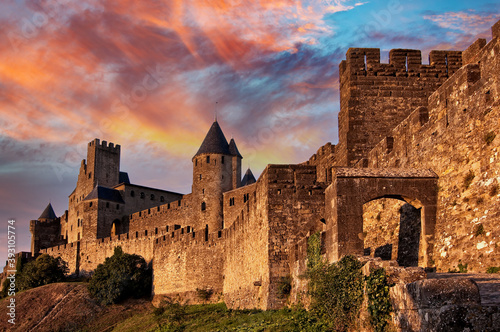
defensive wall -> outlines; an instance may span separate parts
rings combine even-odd
[[[469,271],[485,271],[487,267],[499,265],[500,253],[497,249],[500,241],[498,222],[500,218],[500,208],[498,204],[500,176],[500,167],[498,138],[500,133],[499,84],[500,63],[499,58],[500,49],[498,33],[494,26],[492,39],[487,45],[485,39],[479,39],[464,52],[466,65],[460,69],[428,98],[428,105],[416,108],[412,113],[391,131],[367,154],[367,158],[358,162],[357,167],[367,166],[377,168],[395,167],[416,168],[430,168],[438,174],[438,206],[434,260],[439,271],[455,270],[459,264],[468,265]],[[394,243],[394,239],[390,240],[386,238],[378,243]],[[379,223],[384,223],[386,219],[380,218]]]

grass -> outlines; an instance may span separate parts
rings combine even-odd
[[[115,325],[112,331],[124,332],[133,331],[148,331],[152,332],[179,331],[321,331],[320,325],[309,313],[302,309],[288,309],[264,311],[258,310],[229,310],[223,302],[218,304],[188,305],[183,306],[176,304],[167,304],[163,307],[164,311],[152,310],[137,314]]]

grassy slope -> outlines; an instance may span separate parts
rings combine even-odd
[[[57,283],[36,288],[16,294],[16,326],[9,325],[6,319],[0,319],[0,331],[28,331],[33,330],[38,332],[51,331],[82,331],[92,332],[117,331],[121,332],[128,331],[321,331],[315,320],[306,312],[302,310],[287,310],[271,311],[249,310],[228,310],[224,303],[214,304],[185,306],[175,305],[168,305],[160,309],[154,308],[149,301],[142,299],[129,300],[119,304],[105,307],[100,305],[89,295],[85,284],[79,283]],[[9,299],[2,299],[0,303],[2,316],[6,317],[4,311]]]

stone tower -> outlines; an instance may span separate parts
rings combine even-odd
[[[230,147],[217,121],[214,121],[198,151],[192,159],[193,165],[193,182],[192,191],[193,199],[192,201],[195,206],[192,207],[195,213],[199,215],[197,229],[208,229],[208,233],[223,229],[223,193],[233,189],[233,187],[241,184],[241,158],[233,139]]]
[[[234,139],[232,138],[230,141],[229,146],[229,150],[232,155],[232,189],[235,189],[241,186],[241,164],[242,158],[243,158],[239,152]]]
[[[60,233],[60,219],[56,215],[51,204],[49,203],[38,219],[30,221],[31,243],[31,252],[34,253],[38,252],[40,249],[50,247],[59,244],[65,243],[65,241],[61,238]]]
[[[339,121],[339,143],[336,149],[336,166],[353,166],[357,162],[366,158],[369,151],[381,140],[387,138],[388,144],[392,143],[392,137],[387,137],[391,130],[410,114],[415,109],[421,106],[426,107],[428,98],[432,93],[462,66],[462,51],[431,51],[429,55],[429,65],[423,65],[421,51],[408,49],[392,49],[389,54],[389,64],[380,63],[380,49],[372,48],[351,48],[347,51],[346,58],[339,66],[341,110],[338,117]]]
[[[87,144],[87,160],[82,160],[75,190],[69,197],[69,206],[68,223],[64,225],[63,233],[69,242],[77,241],[81,238],[83,231],[83,214],[88,212],[88,206],[84,209],[83,201],[94,189],[97,185],[111,188],[119,184],[120,166],[120,145],[115,145],[106,141],[102,141],[95,139]]]

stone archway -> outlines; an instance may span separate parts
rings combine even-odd
[[[427,267],[431,265],[436,217],[437,195],[437,186],[438,176],[431,170],[401,169],[343,168],[333,168],[332,184],[326,190],[325,199],[326,203],[325,212],[327,217],[326,236],[327,257],[330,262],[336,261],[345,255],[352,254],[363,255],[363,240],[361,235],[363,231],[363,205],[370,201],[381,198],[393,198],[403,200],[417,208],[421,208],[421,230],[419,250],[419,266]]]

